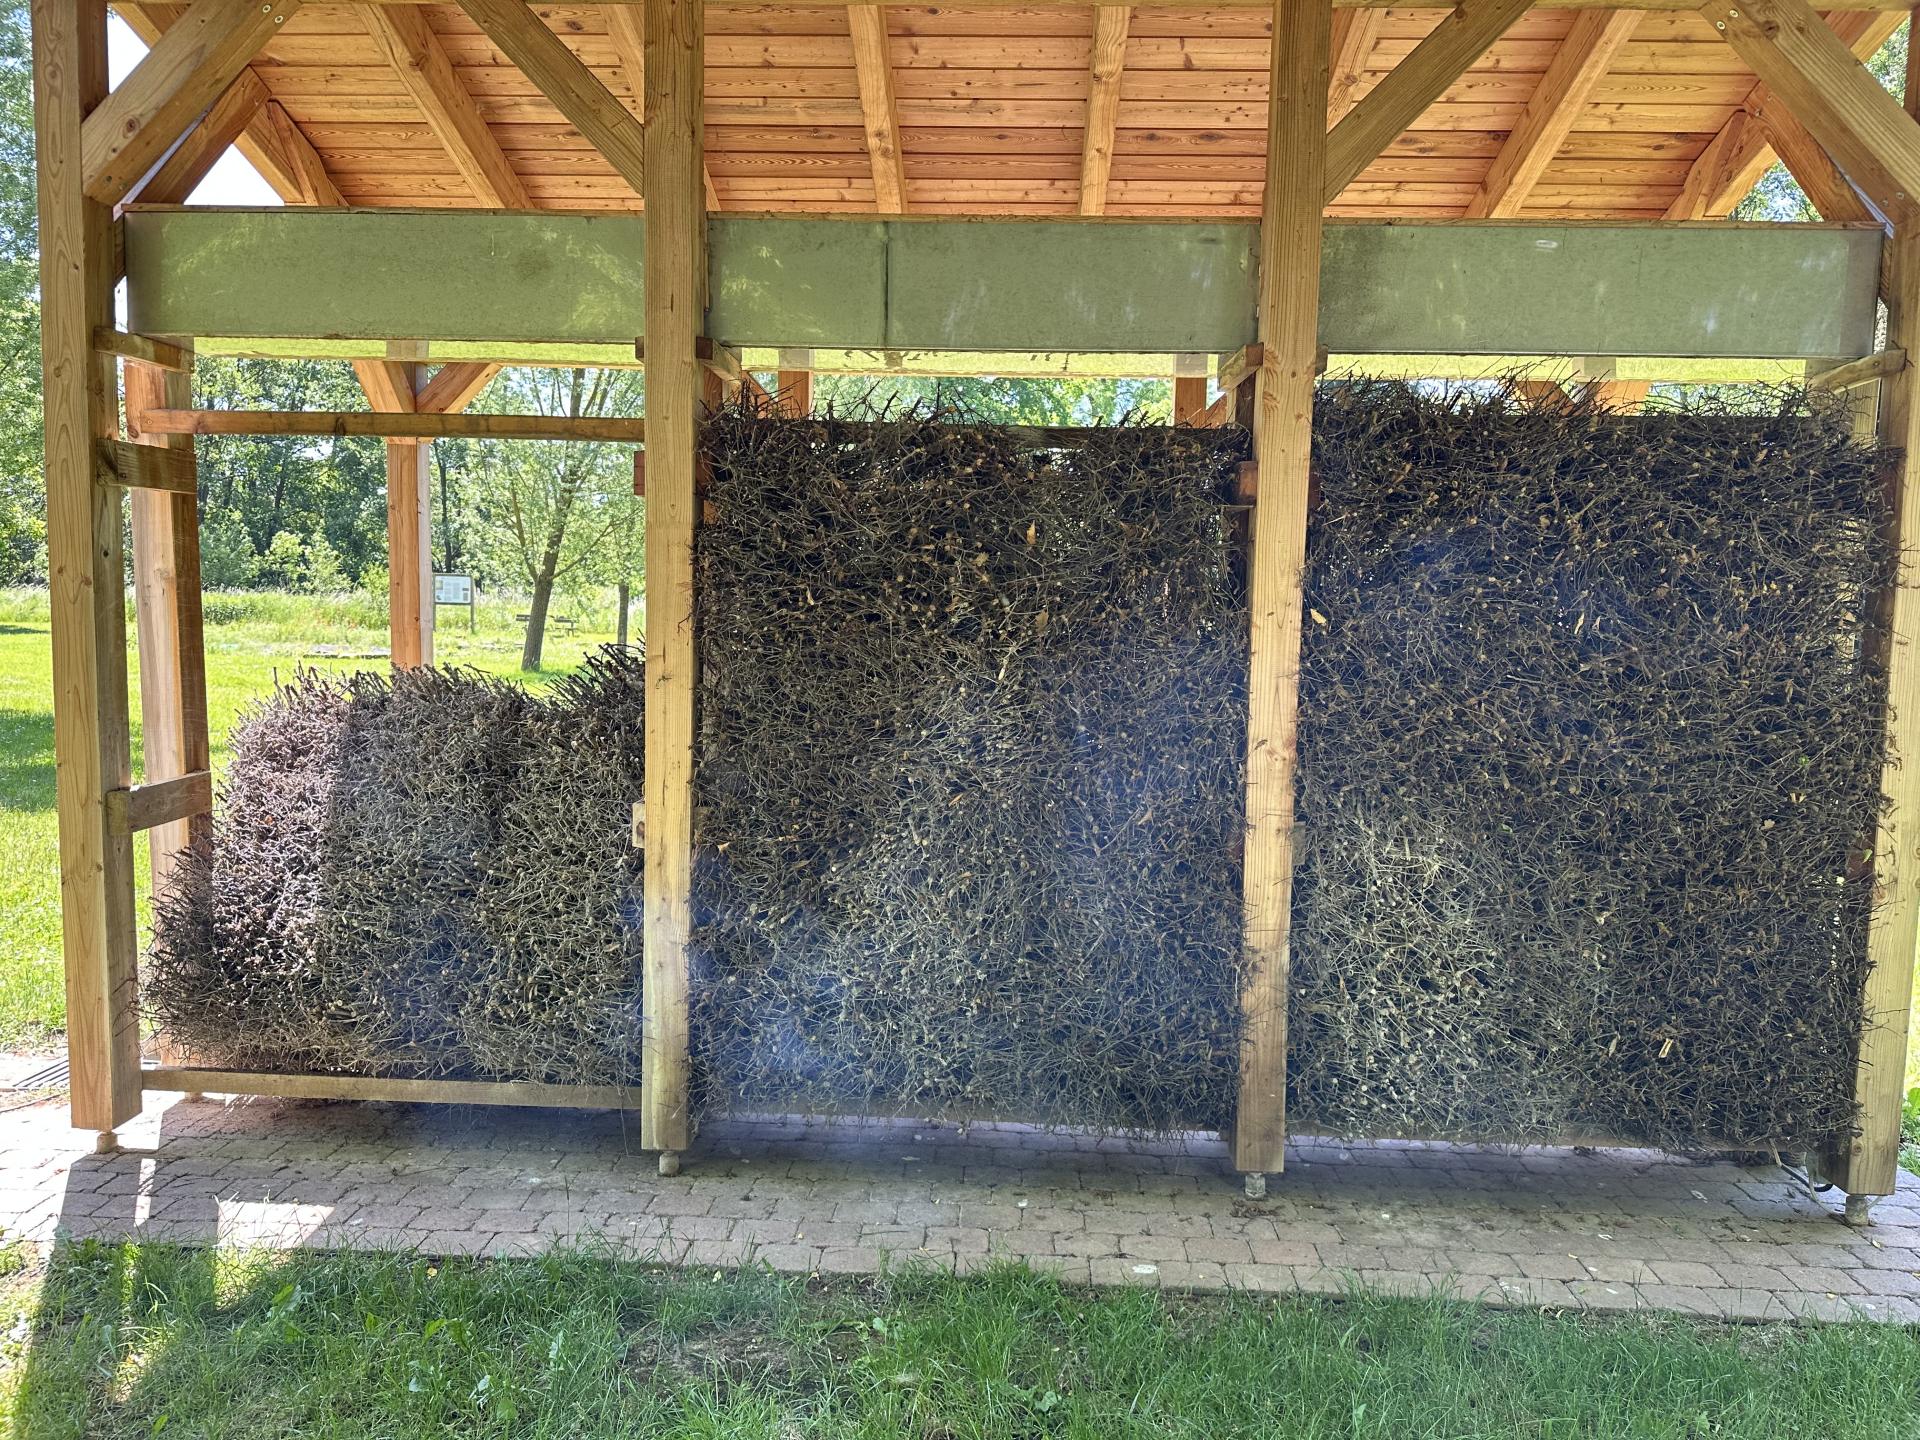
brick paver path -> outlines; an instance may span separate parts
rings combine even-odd
[[[67,1128],[64,1103],[31,1104],[0,1115],[0,1220],[14,1236],[126,1236],[280,1246],[413,1247],[435,1254],[517,1254],[594,1236],[627,1253],[705,1267],[761,1262],[789,1271],[860,1272],[909,1258],[968,1268],[1013,1255],[1077,1282],[1336,1293],[1355,1283],[1394,1292],[1444,1291],[1503,1303],[1614,1310],[1652,1307],[1746,1320],[1814,1316],[1920,1322],[1920,1182],[1909,1176],[1867,1229],[1850,1229],[1794,1172],[1641,1153],[1300,1141],[1263,1202],[1246,1201],[1217,1139],[1144,1143],[1042,1133],[1023,1127],[737,1120],[707,1127],[678,1178],[662,1179],[622,1114],[263,1101],[176,1101],[157,1096],[111,1154],[89,1154],[91,1136]]]

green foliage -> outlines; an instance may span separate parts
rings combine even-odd
[[[0,584],[12,583],[45,569],[41,548],[44,540],[35,192],[28,18],[25,0],[0,0]]]
[[[1162,1295],[1142,1290],[1075,1291],[1016,1265],[965,1278],[919,1270],[840,1284],[744,1272],[658,1270],[579,1251],[532,1260],[436,1261],[409,1254],[251,1254],[89,1241],[55,1248],[43,1279],[10,1287],[15,1334],[0,1389],[0,1420],[35,1440],[172,1436],[380,1437],[704,1437],[708,1440],[998,1440],[1191,1440],[1259,1436],[1274,1440],[1479,1440],[1526,1436],[1552,1440],[1756,1440],[1795,1434],[1901,1440],[1920,1430],[1920,1345],[1895,1326],[1724,1327],[1677,1318],[1504,1311],[1430,1299]]]
[[[1171,386],[1163,380],[1086,378],[1042,381],[1010,378],[890,377],[823,375],[815,378],[815,407],[853,413],[867,407],[939,406],[984,423],[1046,425],[1087,425],[1131,419],[1164,423],[1171,422]]]

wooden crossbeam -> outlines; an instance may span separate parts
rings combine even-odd
[[[1352,108],[1355,92],[1365,73],[1385,16],[1385,10],[1376,8],[1354,8],[1337,11],[1334,17],[1327,123],[1330,129],[1344,119]]]
[[[135,197],[139,203],[170,204],[183,203],[206,177],[216,163],[256,119],[269,97],[265,86],[251,69],[244,70],[144,183]]]
[[[813,371],[804,369],[782,369],[777,372],[775,389],[777,401],[784,412],[797,418],[804,418],[811,414],[812,405]]]
[[[1765,94],[1753,116],[1771,147],[1823,219],[1840,223],[1875,221],[1876,214],[1822,147],[1774,93]]]
[[[535,440],[641,442],[646,436],[644,421],[623,417],[586,417],[460,413],[437,414],[328,411],[215,410],[172,408],[146,411],[139,416],[140,428],[151,434],[354,436],[420,440],[454,437]]]
[[[903,154],[891,68],[886,11],[881,5],[850,6],[848,16],[858,92],[871,164],[877,211],[884,214],[905,214],[907,207]]]
[[[300,0],[198,0],[171,26],[125,80],[89,114],[84,124],[82,162],[86,195],[111,205],[124,199],[235,80],[286,19],[298,9]]]
[[[197,490],[197,470],[192,452],[104,439],[98,446],[99,463],[96,473],[99,483],[131,489],[153,490],[179,494],[195,494]]]
[[[498,364],[484,363],[452,363],[441,366],[415,396],[415,409],[420,413],[449,413],[462,411],[485,389],[504,367]]]
[[[1505,218],[1517,215],[1571,131],[1576,119],[1640,22],[1637,11],[1594,11],[1578,14],[1465,212],[1466,218]]]
[[[192,350],[171,342],[103,326],[95,329],[93,337],[94,348],[101,353],[171,371],[190,371],[193,364]]]
[[[1858,360],[1829,368],[1809,377],[1807,383],[1810,389],[1832,391],[1846,390],[1902,374],[1908,360],[1905,351],[1894,346]]]
[[[1746,196],[1774,161],[1775,154],[1753,116],[1765,106],[1769,92],[1764,82],[1757,82],[1748,92],[1742,104],[1696,158],[1664,217],[1673,220],[1698,220],[1725,216]],[[1905,18],[1904,10],[1881,13],[1860,10],[1835,12],[1827,23],[1857,57],[1864,60],[1873,56]]]
[[[386,58],[455,167],[481,204],[495,208],[535,209],[524,186],[453,67],[423,10],[386,6],[356,5],[354,12]]]
[[[640,8],[630,4],[612,4],[604,8],[603,17],[629,93],[630,112],[644,123],[644,43]],[[708,211],[719,212],[723,207],[709,167],[703,164],[702,172]]]
[[[640,1086],[566,1085],[541,1082],[416,1079],[240,1071],[206,1067],[161,1065],[144,1068],[139,1078],[147,1091],[430,1104],[478,1104],[521,1107],[589,1109],[639,1109],[644,1094]]]
[[[459,0],[464,10],[534,85],[610,163],[638,197],[644,194],[644,151],[641,125],[596,76],[523,0]]]
[[[1131,8],[1123,5],[1101,5],[1095,7],[1078,211],[1089,216],[1104,214],[1113,156]]]
[[[1393,140],[1403,134],[1529,7],[1531,0],[1461,0],[1454,10],[1333,127],[1326,142],[1325,201],[1330,205]]]
[[[1319,363],[1317,331],[1322,215],[1332,141],[1325,127],[1331,21],[1330,0],[1274,0],[1265,196],[1260,237],[1258,326],[1261,353],[1252,379],[1254,457],[1264,495],[1254,514],[1247,569],[1251,619],[1243,888],[1246,973],[1241,996],[1243,1026],[1233,1146],[1236,1166],[1262,1192],[1265,1173],[1283,1169],[1286,1132],[1287,1025],[1299,664],[1314,383]]]
[[[404,362],[376,360],[354,360],[352,367],[373,409],[377,411],[410,414],[416,410],[412,365]]]
[[[1732,4],[1722,2],[1701,11],[1755,73],[1883,213],[1920,213],[1920,128],[1805,0],[1762,0]]]
[[[167,779],[114,790],[107,794],[109,821],[119,831],[130,834],[209,813],[212,808],[212,781],[209,771],[201,770]]]

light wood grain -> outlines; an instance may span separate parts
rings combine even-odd
[[[643,1102],[643,1090],[637,1086],[563,1085],[523,1081],[423,1080],[331,1075],[269,1073],[170,1065],[147,1067],[139,1078],[148,1091],[415,1103],[475,1104],[580,1109],[639,1109]]]
[[[1089,64],[1087,109],[1079,194],[1079,214],[1100,215],[1105,210],[1121,96],[1121,85],[1126,53],[1130,6],[1102,5],[1094,10],[1094,32]]]
[[[645,329],[647,344],[646,650],[647,690],[643,947],[644,955],[643,1148],[682,1151],[691,1139],[688,974],[693,841],[692,790],[698,655],[694,625],[694,548],[699,400],[705,374],[696,345],[704,330],[706,269],[702,182],[704,7],[700,0],[659,0],[646,8],[646,138],[650,185],[646,214]]]
[[[878,6],[851,8],[848,18],[854,61],[855,85],[860,117],[867,138],[876,208],[883,214],[905,213],[907,202],[900,137],[900,116],[895,91],[887,33],[887,10]]]
[[[363,436],[412,440],[458,437],[534,440],[586,440],[640,442],[647,438],[645,422],[625,417],[584,417],[464,413],[450,414],[320,411],[212,410],[170,408],[145,412],[139,417],[143,429],[152,434]]]

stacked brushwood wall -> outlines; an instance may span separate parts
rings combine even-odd
[[[1290,1118],[1301,1129],[1516,1140],[1582,1134],[1655,1142],[1814,1146],[1850,1127],[1880,762],[1874,596],[1891,569],[1875,457],[1801,395],[1693,402],[1645,417],[1519,402],[1504,392],[1335,383],[1318,400],[1301,681],[1300,829],[1292,944]],[[1034,434],[921,416],[783,422],[740,408],[710,423],[697,589],[701,650],[691,1015],[697,1107],[1007,1116],[1136,1132],[1231,1123],[1240,1030],[1240,881],[1247,619],[1236,432],[1117,426],[1061,448]],[[239,731],[213,843],[162,907],[148,995],[155,1017],[203,1058],[262,1067],[600,1082],[638,1073],[638,859],[627,830],[639,786],[642,689],[635,660],[610,656],[548,700],[458,674],[296,684]]]

